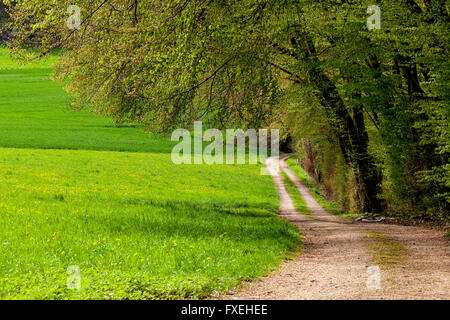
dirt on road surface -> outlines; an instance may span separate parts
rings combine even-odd
[[[449,242],[440,231],[416,227],[374,223],[357,223],[344,220],[330,214],[321,207],[286,164],[285,159],[280,160],[280,167],[291,179],[303,197],[313,217],[307,217],[297,212],[291,199],[284,186],[281,174],[276,175],[275,169],[277,159],[271,158],[268,162],[280,199],[279,215],[296,225],[303,234],[303,253],[289,261],[285,261],[278,270],[264,278],[250,282],[232,290],[228,294],[211,297],[215,299],[265,299],[269,300],[342,299],[450,299],[450,259]]]

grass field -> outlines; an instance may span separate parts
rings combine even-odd
[[[100,150],[119,151],[154,152],[169,153],[175,143],[164,141],[159,137],[144,133],[140,128],[132,125],[115,126],[107,119],[96,116],[86,111],[77,112],[72,110],[68,107],[68,97],[62,89],[64,84],[52,81],[51,76],[53,70],[51,65],[55,62],[55,57],[50,57],[45,61],[23,66],[9,59],[7,49],[0,49],[0,103],[1,112],[0,125],[0,146],[18,148],[64,149]]]
[[[84,112],[73,113],[66,106],[67,98],[60,84],[51,81],[51,64],[56,58],[22,67],[7,57],[7,50],[0,49],[0,238],[0,299],[126,299],[199,298],[263,275],[276,267],[299,242],[298,229],[276,216],[278,197],[270,177],[260,175],[260,165],[174,165],[171,161],[170,152],[174,143],[157,136],[145,134],[139,127],[130,126],[114,127],[109,120]],[[79,266],[81,273],[81,290],[72,290],[66,287],[68,266]]]

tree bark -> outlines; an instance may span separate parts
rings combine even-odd
[[[375,213],[382,211],[381,201],[378,197],[381,191],[381,176],[372,158],[369,154],[368,149],[369,140],[365,125],[363,111],[361,107],[357,106],[353,106],[353,117],[348,111],[333,82],[320,67],[313,42],[306,38],[307,48],[311,55],[310,79],[320,91],[319,98],[331,119],[331,125],[335,130],[339,138],[340,147],[346,160],[354,170],[357,186],[358,200],[361,212]]]

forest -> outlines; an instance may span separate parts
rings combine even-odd
[[[56,74],[59,79],[70,80],[67,89],[73,99],[74,108],[90,108],[100,114],[111,116],[118,122],[130,121],[142,123],[151,130],[169,132],[178,126],[201,119],[211,127],[279,128],[304,167],[323,187],[328,197],[339,200],[349,211],[447,220],[450,200],[449,119],[448,6],[444,0],[414,1],[380,1],[380,29],[367,27],[369,1],[128,1],[82,1],[77,2],[82,9],[80,30],[67,28],[61,21],[70,18],[65,9],[70,5],[69,1],[47,1],[27,0],[17,2],[10,27],[14,32],[13,47],[19,55],[24,45],[32,44],[40,46],[44,53],[63,49],[64,53]]]
[[[5,0],[0,0],[0,226],[4,251],[0,263],[0,298],[66,299],[203,299],[271,273],[290,253],[312,252],[321,258],[310,263],[308,254],[285,267],[297,281],[285,281],[285,286],[265,280],[268,289],[256,297],[267,298],[274,286],[274,298],[448,298],[447,273],[450,200],[450,125],[449,2],[445,0]],[[280,132],[281,175],[261,175],[262,167],[274,162],[256,163],[226,161],[223,165],[207,163],[191,154],[175,164],[173,135],[182,128],[188,136],[198,123],[218,136],[231,129],[252,132]],[[372,265],[399,277],[401,285],[368,291],[364,285],[365,267]],[[67,273],[80,271],[85,276],[81,292],[66,286]],[[337,286],[323,291],[326,273],[344,283],[345,293]],[[205,148],[194,138],[185,144],[200,152]],[[237,298],[253,299],[258,288]],[[266,143],[274,149],[274,135]],[[294,286],[289,295],[279,291]],[[318,280],[307,278],[309,270]],[[241,148],[242,158],[250,152]]]

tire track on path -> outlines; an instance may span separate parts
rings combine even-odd
[[[355,223],[344,220],[330,214],[317,203],[308,190],[288,167],[285,161],[288,156],[284,156],[280,163],[280,167],[293,182],[304,199],[314,218],[301,215],[296,211],[292,200],[285,188],[281,174],[275,175],[276,159],[272,158],[268,159],[267,166],[271,172],[280,200],[279,215],[297,226],[303,234],[303,253],[291,260],[283,262],[278,270],[259,280],[255,280],[231,290],[228,294],[213,296],[212,299],[256,299],[279,300],[336,299],[450,299],[449,273],[450,267],[449,243],[439,231],[415,227],[383,224]],[[366,284],[368,277],[367,268],[373,264],[373,254],[368,245],[374,241],[369,235],[370,232],[380,233],[402,244],[407,252],[405,262],[389,268],[381,265],[381,289],[369,289]]]

